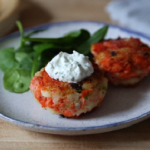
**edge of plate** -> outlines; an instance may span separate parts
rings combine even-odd
[[[74,135],[89,134],[106,132],[121,129],[127,127],[146,119],[149,117],[150,117],[150,111],[149,111],[137,117],[123,121],[118,122],[104,125],[103,126],[79,127],[56,127],[46,126],[38,124],[35,124],[18,120],[14,118],[11,118],[5,115],[3,115],[0,111],[0,118],[10,123],[29,130],[40,132],[56,134],[69,135]],[[65,22],[59,22],[43,24],[41,25],[25,29],[23,30],[26,32],[33,30],[40,29],[46,29],[53,26],[58,25],[63,26],[61,25],[76,23],[94,23],[104,25],[108,25],[114,28],[115,28],[119,29],[125,32],[134,34],[138,36],[140,36],[149,40],[150,40],[150,37],[139,32],[138,32],[115,25],[110,24],[102,22],[90,21],[69,21]],[[13,38],[20,35],[19,31],[12,33],[0,39],[0,43],[11,38]],[[106,129],[107,127],[107,131]],[[93,131],[94,130],[96,131]]]

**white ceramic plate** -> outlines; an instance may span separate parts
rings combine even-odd
[[[22,94],[17,94],[6,91],[3,86],[2,80],[3,76],[3,72],[0,72],[0,117],[6,121],[15,125],[34,131],[46,133],[68,135],[74,135],[89,134],[106,132],[115,130],[123,128],[130,126],[147,118],[150,116],[150,77],[146,77],[137,87],[131,88],[123,88],[119,87],[109,86],[108,91],[104,100],[101,107],[98,108],[91,112],[76,119],[71,119],[63,118],[58,115],[52,115],[48,110],[43,110],[39,104],[35,101],[30,91]],[[48,29],[45,31],[37,34],[36,37],[57,37],[62,36],[66,33],[70,31],[77,30],[82,28],[87,29],[92,33],[103,26],[105,24],[98,22],[87,22],[69,22],[55,23],[44,25],[38,27],[27,29],[26,32],[36,29]],[[150,38],[144,35],[122,28],[116,26],[110,25],[108,34],[106,38],[128,37],[138,37],[144,42],[150,45]],[[8,47],[13,46],[18,47],[19,41],[19,33],[14,33],[0,40],[0,48]]]

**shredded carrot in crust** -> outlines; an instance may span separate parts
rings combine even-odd
[[[68,117],[72,117],[73,115],[71,111],[70,110],[66,110],[63,112],[64,116]]]
[[[42,79],[44,78],[40,77],[36,77],[36,76],[32,78],[30,86],[30,89],[33,90],[39,89],[42,85],[43,87],[43,83]]]
[[[82,97],[85,97],[89,95],[90,91],[89,89],[85,89],[87,90],[83,90],[82,93]]]
[[[69,100],[68,102],[67,98],[63,100],[65,103],[69,103]]]
[[[53,104],[54,104],[51,98],[46,99],[48,100],[48,102],[47,107],[52,108],[53,108]]]
[[[47,98],[41,97],[39,100],[40,103],[43,108],[46,108],[47,106],[46,101],[47,103]]]
[[[85,90],[83,90],[82,93],[81,98],[82,96],[81,100],[81,104],[80,108],[83,109],[85,105],[86,101],[86,96],[87,98],[90,92],[90,90],[88,89]]]
[[[40,99],[41,97],[41,90],[36,90],[34,93],[36,99]]]
[[[81,101],[80,108],[83,109],[85,105],[86,101],[84,98],[81,98]]]
[[[58,102],[63,103],[64,99],[60,98],[58,101]]]
[[[70,108],[73,109],[75,109],[75,104],[73,103]]]

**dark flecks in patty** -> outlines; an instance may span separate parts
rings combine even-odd
[[[116,56],[118,54],[114,51],[112,51],[110,52],[111,56]]]
[[[141,44],[141,47],[149,47],[145,44]]]
[[[77,83],[71,83],[70,85],[72,89],[74,89],[79,93],[83,92],[82,91],[82,85]]]
[[[146,52],[142,55],[145,56],[149,56],[150,54],[147,52]]]

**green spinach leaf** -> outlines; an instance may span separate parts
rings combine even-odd
[[[98,42],[102,40],[103,40],[107,32],[108,28],[108,26],[104,26],[104,27],[95,32],[91,37],[77,48],[77,50],[78,52],[86,55],[87,54],[90,52],[91,44],[93,44]]]
[[[73,44],[78,41],[79,43],[83,43],[81,42],[87,40],[90,36],[89,32],[87,30],[81,29],[82,30],[72,32],[63,37],[57,38],[28,38],[24,37],[24,41],[29,42],[36,42],[47,43],[54,44],[58,46],[68,46]]]
[[[19,67],[19,63],[18,62],[15,58],[15,53],[14,48],[6,48],[1,50],[0,51],[0,61],[1,59],[0,63],[0,67],[3,72],[6,72],[8,69],[13,68],[18,68]]]
[[[22,93],[29,90],[30,82],[31,78],[30,73],[31,72],[26,70],[20,69],[10,68],[12,69],[7,70],[4,75],[3,80],[4,85],[5,89],[11,92],[20,93]]]
[[[24,58],[28,56],[28,54],[24,52],[15,52],[15,59],[19,62],[21,62]]]
[[[44,51],[53,47],[53,45],[49,44],[38,44],[40,45],[36,45],[35,44],[34,49],[36,52],[36,54],[32,64],[31,77],[33,77],[35,72],[36,64],[38,60],[38,59],[42,53]]]
[[[33,46],[30,44],[32,43],[28,44],[27,44],[23,46],[18,48],[16,52],[23,52],[28,53],[33,52]]]
[[[16,21],[16,23],[19,29],[21,37],[21,41],[20,46],[21,47],[25,45],[24,36],[24,32],[23,27],[20,21]]]
[[[20,68],[23,69],[30,71],[31,71],[32,67],[33,60],[29,55],[25,57],[24,57],[20,63]]]

